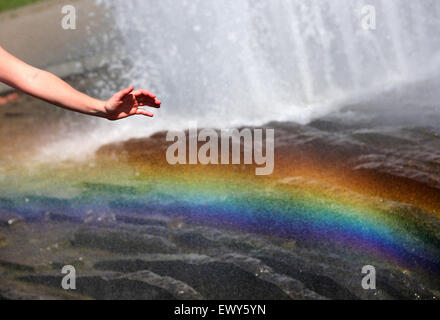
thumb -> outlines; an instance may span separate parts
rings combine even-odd
[[[134,90],[134,88],[135,87],[131,86],[127,88],[122,90],[115,94],[115,97],[122,100],[123,98]]]

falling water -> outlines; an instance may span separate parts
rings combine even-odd
[[[157,90],[166,102],[167,118],[194,119],[207,125],[220,125],[260,123],[270,120],[290,120],[304,122],[331,111],[341,101],[405,82],[426,76],[436,65],[440,47],[440,2],[433,0],[410,1],[400,0],[375,0],[369,1],[337,0],[313,0],[267,1],[261,0],[191,1],[113,0],[116,21],[123,33],[130,57],[134,64],[130,74],[139,86],[147,86]],[[365,30],[361,24],[363,6],[369,4],[376,8],[376,30]]]
[[[242,125],[260,125],[273,120],[306,123],[316,118],[337,112],[347,105],[411,83],[428,79],[439,79],[437,71],[440,59],[440,2],[436,0],[409,1],[405,0],[273,0],[180,0],[113,0],[104,2],[114,15],[115,24],[122,34],[121,46],[132,65],[123,72],[124,83],[147,88],[157,93],[163,102],[163,107],[152,122],[139,118],[126,120],[110,128],[104,124],[107,140],[124,139],[133,136],[144,136],[161,129],[187,128],[195,123],[199,126],[230,127]],[[362,26],[362,7],[372,5],[376,10],[376,30],[365,30]],[[391,104],[398,105],[409,97],[394,94]],[[412,99],[423,102],[424,96],[416,92]],[[105,143],[102,133],[98,131],[99,143]]]

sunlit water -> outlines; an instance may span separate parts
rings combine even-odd
[[[100,1],[115,21],[116,30],[109,30],[106,37],[121,37],[119,42],[128,65],[124,63],[118,76],[122,84],[148,88],[159,96],[163,102],[163,107],[152,122],[142,118],[131,119],[115,124],[99,122],[86,130],[87,138],[77,132],[57,144],[46,147],[41,158],[56,158],[61,147],[67,157],[88,155],[101,145],[111,141],[145,136],[159,130],[194,127],[233,127],[241,125],[260,125],[273,120],[298,122],[304,124],[319,117],[336,114],[347,105],[361,103],[363,108],[375,108],[367,102],[385,92],[395,91],[387,95],[387,103],[375,111],[399,112],[415,109],[422,113],[424,108],[437,108],[438,90],[412,90],[408,97],[407,88],[421,81],[437,83],[440,46],[440,2],[433,0],[412,1],[396,0],[374,0],[367,2],[376,9],[376,30],[365,30],[362,26],[364,1],[341,0],[329,1],[316,0],[268,1],[257,0],[191,1],[112,0]],[[109,79],[103,79],[93,87],[106,97],[111,94],[114,87]],[[356,112],[351,112],[347,122],[359,116]]]
[[[376,10],[376,30],[364,30],[361,12],[365,2],[348,0],[326,1],[315,0],[307,1],[178,1],[124,1],[112,0],[117,25],[122,32],[128,55],[134,66],[128,75],[137,86],[146,86],[158,92],[165,102],[161,118],[164,127],[172,126],[168,122],[176,123],[196,121],[205,126],[222,126],[260,124],[273,120],[286,120],[304,123],[337,110],[347,103],[368,98],[385,90],[410,82],[432,77],[439,58],[440,42],[440,4],[436,1],[409,2],[400,0],[370,1]]]

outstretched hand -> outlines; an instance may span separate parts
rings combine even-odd
[[[160,108],[161,103],[154,94],[144,89],[140,89],[133,91],[135,87],[131,86],[130,87],[122,90],[111,97],[105,104],[105,117],[110,120],[117,120],[136,115],[142,115],[151,117],[155,116],[151,112],[139,107],[146,106],[156,108]]]

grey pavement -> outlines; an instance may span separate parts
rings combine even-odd
[[[107,56],[115,52],[114,40],[117,36],[110,10],[105,6],[93,0],[47,0],[42,2],[5,12],[0,14],[0,45],[19,58],[30,64],[54,73],[61,77],[79,73],[99,67]],[[77,30],[63,30],[61,23],[63,17],[62,7],[69,4],[76,8],[77,18]],[[5,85],[0,84],[0,94],[12,89]]]

